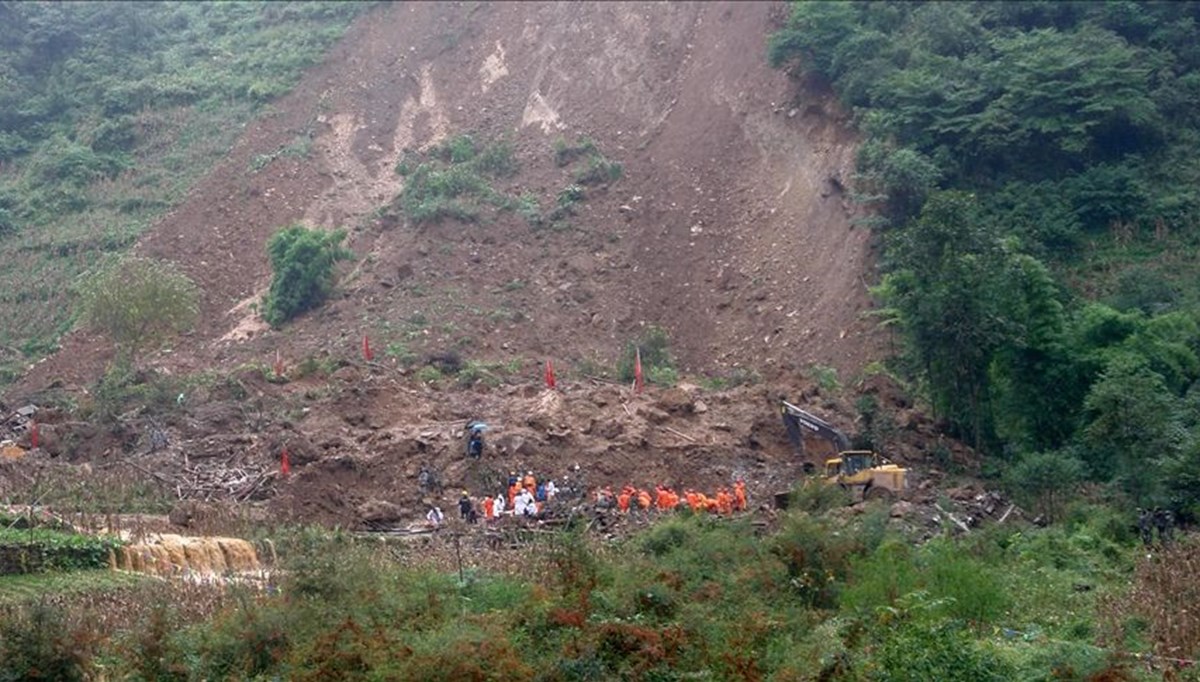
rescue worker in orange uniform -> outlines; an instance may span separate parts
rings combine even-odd
[[[719,513],[727,515],[732,513],[732,508],[733,498],[725,488],[719,490],[717,497],[718,509]]]
[[[656,494],[655,505],[658,511],[663,512],[670,510],[670,495],[668,489],[660,485],[656,487]]]
[[[735,506],[734,507],[736,511],[745,511],[747,507],[747,498],[744,480],[738,479],[735,484],[734,490],[735,502]]]
[[[536,479],[531,471],[528,471],[523,480],[523,486],[533,494],[536,492],[537,483]]]
[[[639,508],[643,511],[647,511],[651,506],[651,497],[648,491],[644,490],[639,490],[637,494],[637,501]]]
[[[485,520],[490,521],[494,518],[494,502],[491,496],[485,496],[482,502]]]
[[[628,513],[631,500],[631,495],[627,487],[621,491],[617,498],[618,510],[622,513]]]

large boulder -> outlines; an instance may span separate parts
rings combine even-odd
[[[365,523],[391,523],[401,520],[404,516],[402,510],[393,503],[377,499],[371,499],[358,506],[357,511],[360,520]]]

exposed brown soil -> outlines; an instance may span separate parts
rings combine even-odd
[[[777,393],[819,400],[804,375],[813,364],[834,367],[845,382],[884,351],[884,340],[863,317],[872,270],[870,233],[852,224],[856,209],[842,192],[852,170],[855,140],[830,95],[805,89],[765,62],[765,42],[782,9],[773,3],[388,3],[357,22],[324,62],[266,116],[249,126],[228,157],[140,241],[139,252],[175,262],[204,288],[203,319],[196,331],[143,364],[174,374],[272,364],[277,353],[289,368],[315,356],[346,367],[330,378],[251,388],[281,412],[252,425],[244,418],[246,398],[213,397],[242,411],[236,420],[202,425],[190,403],[173,430],[178,448],[241,448],[246,459],[267,467],[287,438],[309,454],[272,504],[301,518],[350,519],[369,500],[413,501],[415,475],[424,461],[439,467],[446,483],[480,490],[509,468],[531,468],[562,479],[579,470],[587,485],[624,482],[714,486],[745,474],[761,493],[794,479],[798,468],[774,412]],[[620,181],[590,191],[568,231],[535,231],[512,212],[473,225],[450,222],[419,228],[375,218],[403,186],[394,166],[406,150],[421,150],[462,131],[513,143],[522,169],[504,189],[535,194],[548,204],[571,177],[552,161],[555,140],[587,136],[625,169]],[[259,323],[254,310],[270,279],[264,244],[276,229],[293,221],[347,229],[356,260],[344,267],[336,299],[278,331]],[[692,390],[639,397],[583,377],[587,363],[608,365],[649,324],[665,328],[684,376],[719,376],[739,367],[759,372],[766,383],[716,394]],[[469,360],[512,362],[520,374],[506,388],[425,388],[384,352],[402,343],[419,356],[454,350]],[[111,352],[102,338],[75,333],[10,394],[11,403],[54,384],[76,392],[96,380]],[[458,431],[469,417],[494,423],[494,452],[480,464],[461,460]],[[314,139],[310,158],[279,157],[256,172],[250,164],[310,133]],[[543,393],[535,387],[546,358],[573,379],[560,394]],[[853,432],[851,403],[817,402],[817,409]],[[382,362],[372,369],[358,361],[363,336],[369,334]],[[706,403],[706,412],[666,409],[663,400]],[[933,434],[926,421],[908,415],[912,433]],[[220,442],[243,430],[249,441]]]

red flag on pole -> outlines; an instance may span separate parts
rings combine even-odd
[[[637,347],[635,356],[634,379],[634,385],[635,393],[640,394],[643,388],[644,383],[643,372],[640,355],[640,347]]]
[[[368,335],[364,335],[363,340],[363,350],[364,358],[369,362],[373,360],[373,353],[370,347]]]
[[[30,425],[31,447],[36,449],[39,445],[39,430],[38,425],[36,421],[32,421]]]
[[[553,367],[552,360],[547,359],[545,367],[545,382],[548,389],[556,389],[556,379]]]
[[[291,467],[290,466],[290,461],[288,452],[285,446],[282,451],[280,469],[281,475],[285,478],[289,476]]]
[[[277,348],[276,357],[274,365],[274,371],[277,378],[283,376],[283,369],[284,371],[283,363],[281,357],[280,352]]]

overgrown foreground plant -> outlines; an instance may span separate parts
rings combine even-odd
[[[1021,530],[1006,528],[917,545],[888,528],[888,508],[874,507],[859,515],[840,513],[841,507],[819,517],[799,510],[784,514],[773,531],[762,532],[749,522],[683,514],[661,520],[644,532],[615,544],[602,544],[582,533],[566,532],[513,552],[488,569],[471,568],[470,536],[461,539],[468,562],[462,571],[439,568],[454,565],[454,542],[437,536],[421,548],[391,548],[343,534],[305,531],[278,541],[288,569],[270,591],[232,591],[214,617],[188,620],[147,613],[105,660],[108,673],[135,679],[441,680],[670,680],[704,678],[726,680],[1048,680],[1137,679],[1109,650],[1094,646],[1091,633],[1061,619],[1064,611],[1078,610],[1083,618],[1094,617],[1094,593],[1071,588],[1085,577],[1094,581],[1096,592],[1116,589],[1124,579],[1110,567],[1123,565],[1134,548],[1123,544],[1118,557],[1107,559],[1088,526]],[[1072,558],[1056,570],[1046,548],[1059,546]],[[1033,590],[1037,604],[1018,594]]]

